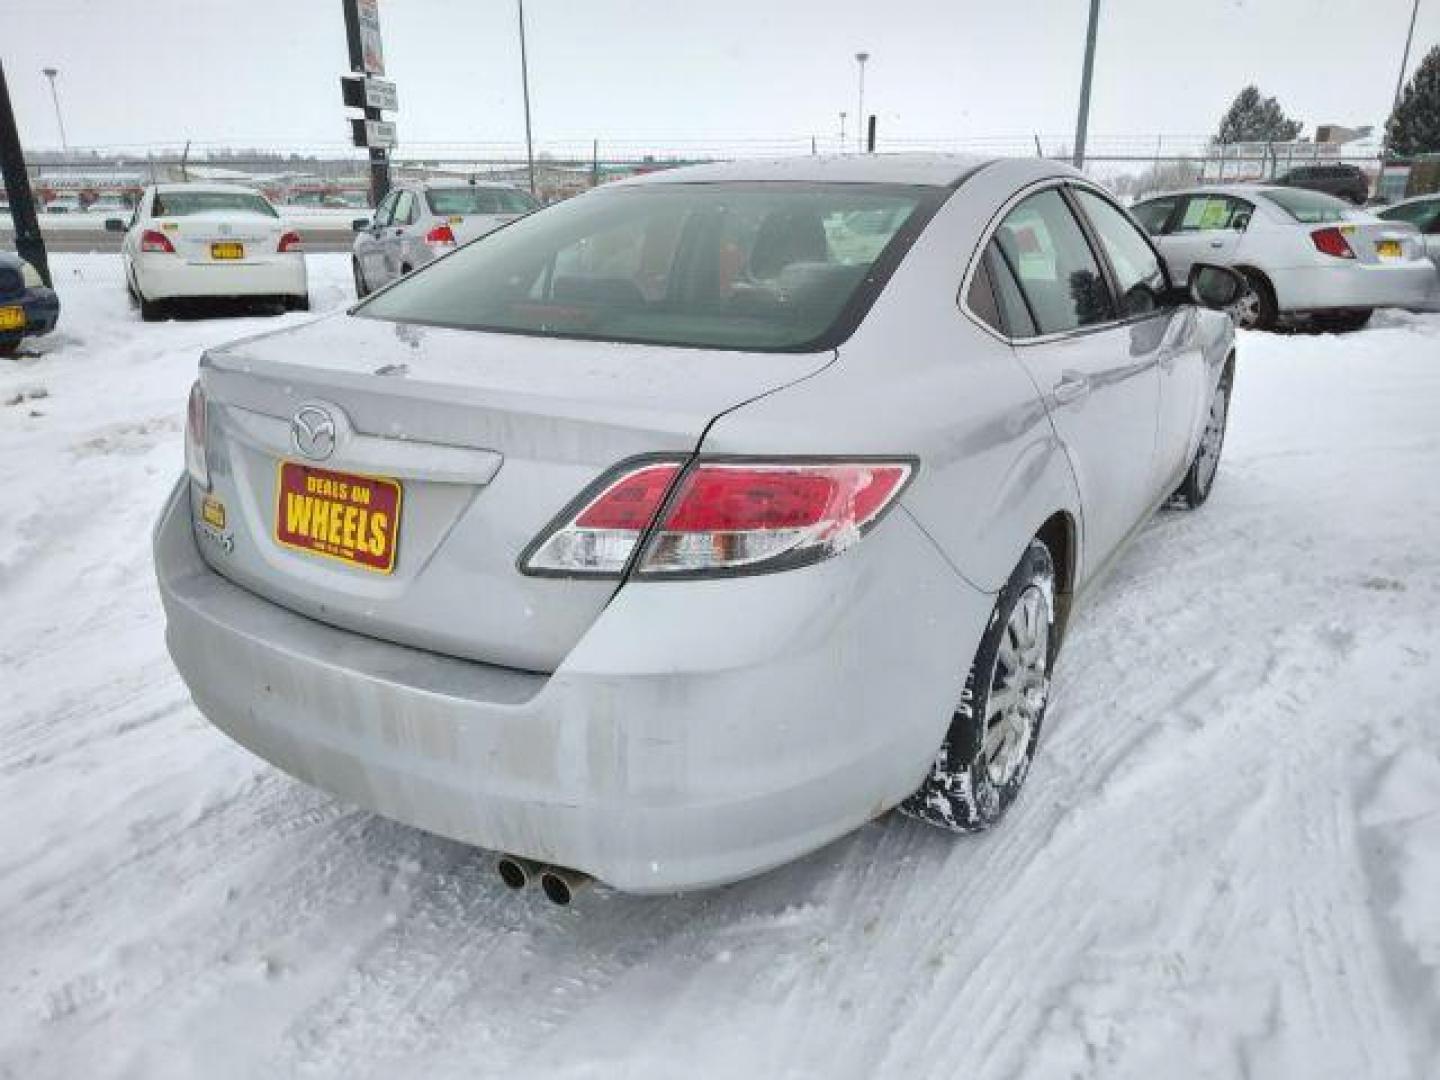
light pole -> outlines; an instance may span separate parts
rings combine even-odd
[[[529,89],[523,0],[517,0],[522,77],[527,153],[527,163],[530,195],[536,197],[535,169],[532,138]]]
[[[864,147],[863,134],[865,127],[864,96],[865,65],[870,58],[870,53],[866,51],[859,51],[854,55],[858,65],[858,98],[856,131],[857,129],[857,147],[863,151]]]
[[[1100,0],[1090,0],[1090,5],[1080,98],[1073,156],[1073,164],[1077,169],[1084,167],[1090,98],[1099,14]]]
[[[51,67],[47,67],[41,70],[49,81],[52,98],[63,151],[68,153],[68,145],[55,81],[58,74],[58,69]]]
[[[845,148],[846,126],[847,113],[843,110],[839,112],[839,137],[840,149],[843,154]]]
[[[1413,38],[1413,34],[1418,12],[1420,0],[1414,0],[1411,18],[1406,38],[1392,106],[1392,115],[1395,108],[1399,106],[1409,54]]]

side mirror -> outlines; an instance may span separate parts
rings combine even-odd
[[[1248,281],[1242,274],[1230,268],[1208,264],[1195,264],[1191,270],[1187,291],[1191,302],[1201,307],[1217,310],[1224,310],[1239,302],[1249,291]]]
[[[126,231],[126,224],[124,220],[120,218],[107,218],[104,223],[105,231],[109,232],[122,233]]]
[[[352,230],[355,232],[362,232],[368,230],[371,225],[371,219],[367,218],[356,218],[352,220]]]

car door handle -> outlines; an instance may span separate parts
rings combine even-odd
[[[1213,249],[1221,249],[1224,245],[1224,240],[1214,240],[1209,242],[1209,246]]]
[[[1061,405],[1072,403],[1088,395],[1090,388],[1090,380],[1082,374],[1075,372],[1064,372],[1060,381],[1056,383],[1053,389],[1053,395],[1057,403]]]

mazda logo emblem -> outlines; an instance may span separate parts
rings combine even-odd
[[[336,425],[333,416],[324,408],[311,405],[298,409],[291,422],[291,432],[296,449],[305,456],[314,460],[322,460],[330,457],[335,448],[336,436]]]

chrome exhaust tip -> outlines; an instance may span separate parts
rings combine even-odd
[[[541,889],[550,901],[559,906],[568,906],[572,901],[576,893],[590,881],[590,876],[581,872],[550,866],[546,866],[540,874]]]
[[[541,869],[539,865],[526,859],[503,854],[496,862],[496,870],[503,884],[513,890],[522,890],[539,877]]]

